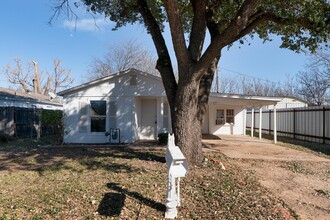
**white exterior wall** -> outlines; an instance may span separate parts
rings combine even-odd
[[[143,135],[142,129],[142,115],[147,116],[150,114],[148,111],[142,112],[142,108],[149,110],[153,108],[147,105],[142,106],[142,100],[147,99],[154,99],[156,102],[156,113],[152,117],[156,116],[156,124],[155,134],[166,131],[171,132],[171,122],[170,111],[168,108],[168,116],[164,118],[164,106],[168,106],[165,93],[161,79],[132,69],[130,72],[124,72],[68,90],[62,93],[64,96],[64,143],[108,143],[110,138],[105,136],[105,132],[91,132],[91,123],[89,105],[91,100],[105,100],[107,108],[106,121],[106,127],[105,131],[110,131],[111,124],[114,124],[114,117],[117,123],[115,127],[120,129],[121,138],[121,142],[128,143],[133,142],[142,138],[152,138],[152,135]],[[256,98],[236,96],[216,96],[210,97],[202,130],[203,133],[218,134],[236,134],[240,135],[244,133],[244,106],[251,106],[262,103],[271,103],[276,102],[272,99],[268,100],[256,97]],[[216,125],[216,109],[234,109],[234,124]],[[88,106],[86,121],[84,129],[79,128],[81,121],[79,105],[85,102]],[[110,116],[110,103],[116,102],[116,115]],[[144,121],[146,130],[151,131],[151,121]],[[135,82],[134,77],[136,77],[136,85],[131,85],[131,82]],[[163,127],[167,125],[167,129]]]
[[[211,103],[213,104],[209,104],[209,109],[208,113],[209,119],[208,123],[209,127],[208,129],[210,134],[216,134],[214,135],[225,134],[230,134],[239,135],[243,134],[243,117],[244,119],[243,111],[244,109],[240,107],[234,106],[225,106],[221,104],[217,104]],[[218,109],[234,109],[234,119],[235,123],[233,124],[229,124],[227,123],[223,125],[216,125],[215,120],[216,122],[216,110]]]
[[[117,106],[117,110],[116,114],[117,118],[117,126],[120,130],[121,140],[122,143],[129,143],[139,139],[139,130],[141,119],[141,99],[151,97],[157,99],[157,121],[162,120],[161,111],[161,97],[165,95],[162,83],[158,80],[138,74],[128,73],[98,84],[89,86],[88,87],[72,93],[64,97],[64,102],[63,106],[64,110],[64,143],[108,143],[110,138],[105,136],[105,132],[101,132],[95,133],[90,131],[90,117],[89,106],[88,108],[87,133],[79,133],[79,122],[80,118],[79,111],[79,102],[84,102],[89,104],[91,100],[105,100],[107,108],[106,123],[106,131],[110,131],[110,123],[109,108],[110,102],[116,101]],[[137,76],[137,85],[130,85],[130,75],[134,75]],[[159,126],[159,130],[164,129]]]

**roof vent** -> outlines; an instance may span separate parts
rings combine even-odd
[[[130,75],[130,85],[135,86],[137,85],[137,76],[135,75]]]

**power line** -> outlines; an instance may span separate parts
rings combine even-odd
[[[223,70],[233,73],[234,73],[238,75],[251,78],[256,79],[262,81],[269,82],[267,83],[272,83],[276,84],[283,85],[283,84],[279,82],[275,82],[270,80],[265,79],[256,77],[246,74],[239,72],[226,68],[221,67],[220,70],[220,71]]]

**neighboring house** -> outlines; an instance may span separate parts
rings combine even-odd
[[[24,108],[32,109],[34,108],[39,109],[58,110],[63,110],[63,106],[60,99],[54,99],[47,96],[33,93],[28,93],[28,94],[8,89],[2,88],[0,88],[0,107],[13,107]]]
[[[283,99],[275,105],[277,109],[295,108],[308,107],[308,102],[305,101],[301,99],[294,97],[277,97],[279,98]],[[274,105],[267,105],[269,106],[264,106],[263,109],[273,109],[274,107]]]
[[[40,112],[40,109],[53,110],[61,110],[63,109],[62,105],[58,99],[52,99],[46,96],[31,93],[31,94],[22,93],[8,89],[0,88],[0,136],[13,137],[23,137],[30,136],[31,127],[40,121],[37,116],[37,113]]]
[[[57,94],[63,97],[64,121],[64,143],[105,143],[109,142],[109,138],[104,134],[115,128],[120,129],[120,136],[121,142],[129,143],[139,140],[153,140],[157,138],[157,134],[163,132],[171,132],[171,120],[169,108],[161,78],[156,76],[133,69],[130,69],[71,88]],[[279,98],[223,94],[211,93],[202,131],[203,133],[218,134],[245,134],[245,121],[247,108],[259,108],[263,106],[275,104],[283,99]]]

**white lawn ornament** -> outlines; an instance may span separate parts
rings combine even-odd
[[[166,156],[165,156],[168,169],[168,186],[167,197],[165,205],[166,207],[165,218],[173,219],[177,217],[177,206],[180,206],[180,178],[186,176],[188,172],[188,166],[187,161],[183,154],[178,146],[175,146],[175,141],[174,134],[168,134],[168,141],[166,153]],[[177,179],[177,188],[176,185],[176,177]]]

